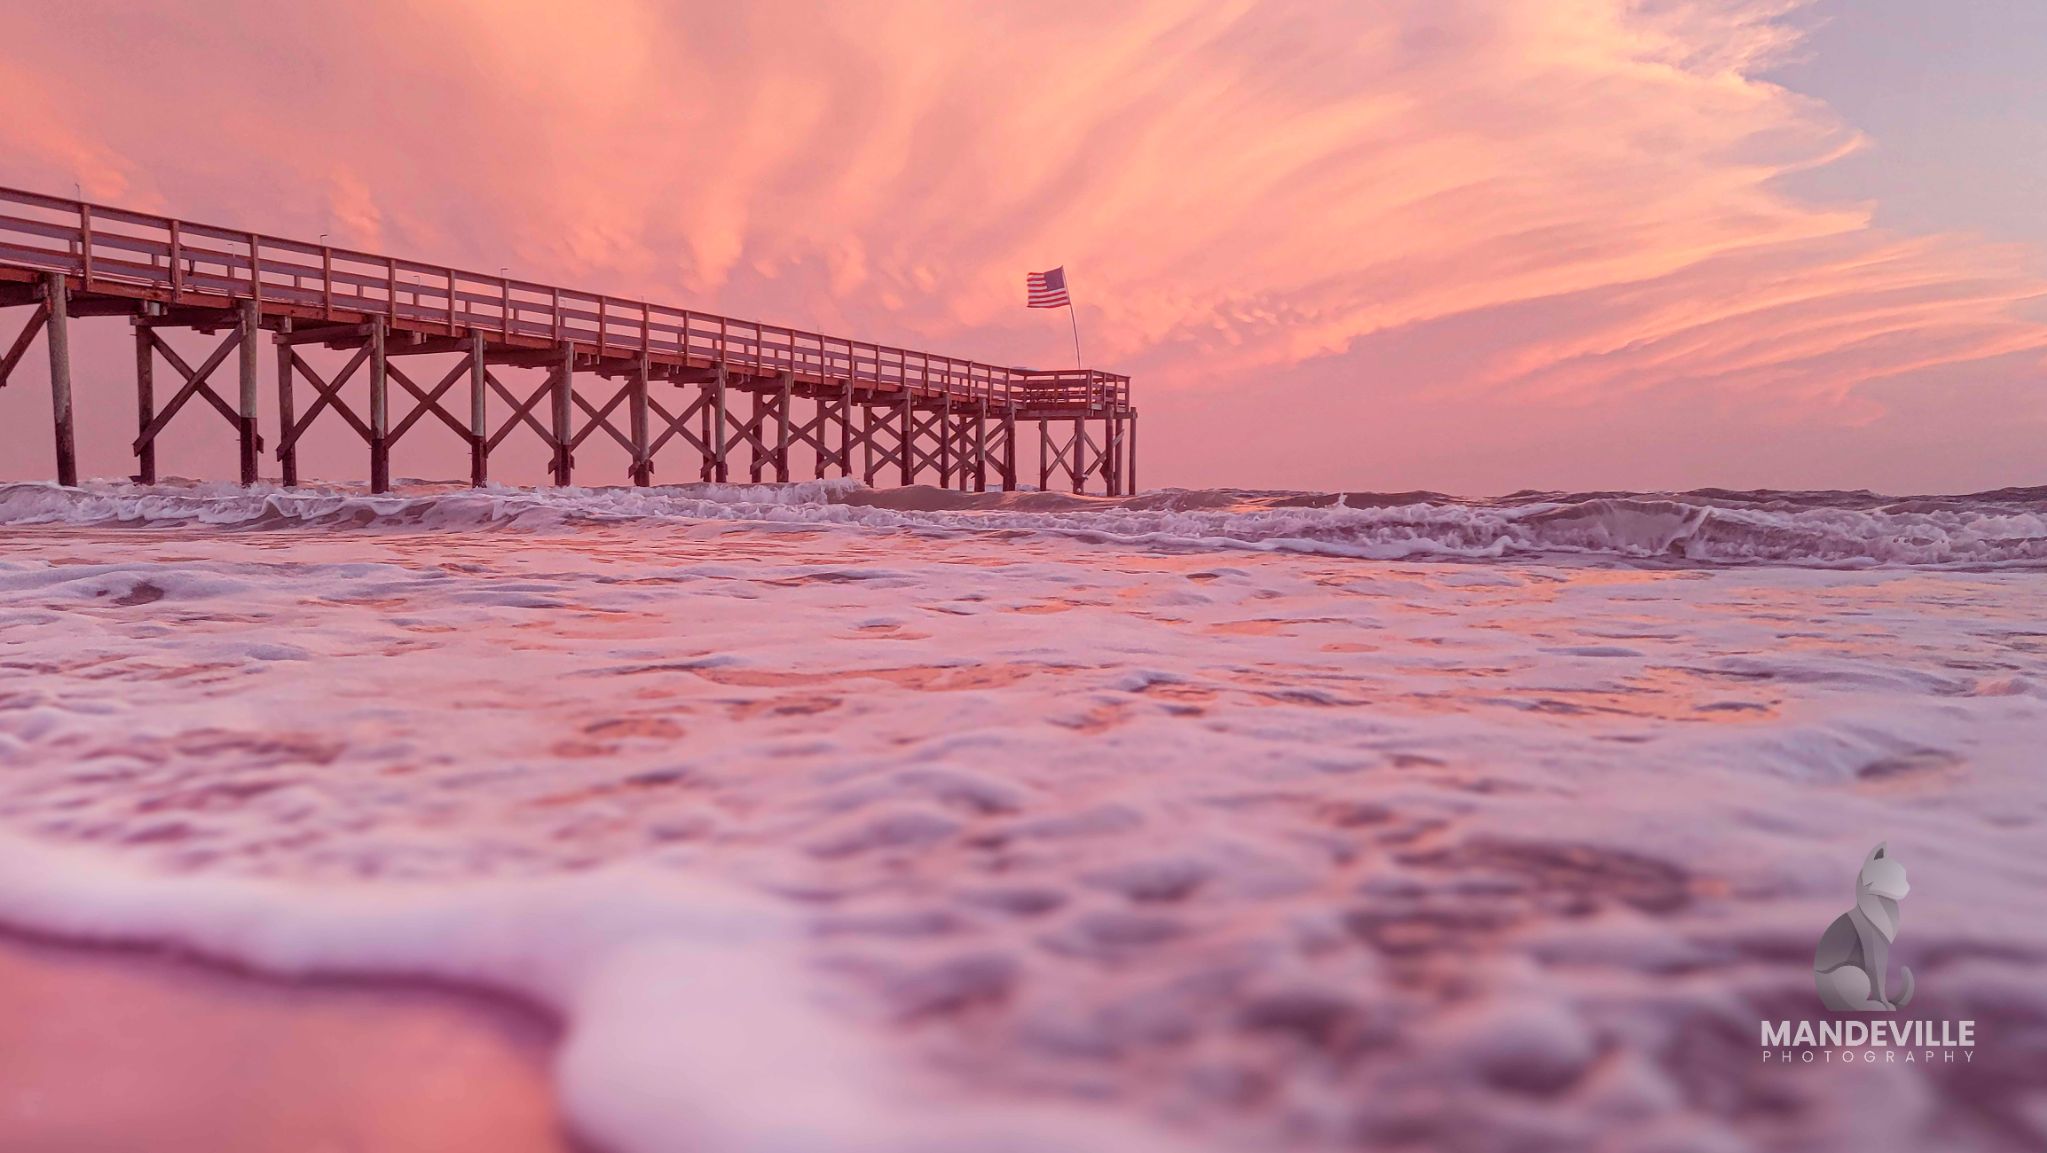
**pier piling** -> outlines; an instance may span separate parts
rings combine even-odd
[[[50,273],[45,275],[46,335],[49,357],[56,460],[58,484],[74,487],[77,483],[69,330],[69,291],[66,278],[60,274]]]

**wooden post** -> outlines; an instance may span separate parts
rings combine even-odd
[[[875,446],[874,441],[877,425],[875,409],[870,395],[868,403],[861,406],[861,416],[863,428],[863,458],[862,481],[871,488],[876,477]]]
[[[1131,496],[1124,491],[1124,418],[1113,412],[1109,416],[1109,496]]]
[[[182,302],[184,282],[185,264],[182,248],[181,223],[173,219],[170,224],[170,254],[173,304]]]
[[[139,322],[135,326],[138,432],[146,433],[154,417],[153,375],[154,355],[150,329]],[[156,458],[154,438],[142,441],[137,450],[138,460],[137,482],[145,485],[157,483]]]
[[[954,477],[954,432],[951,405],[951,394],[947,392],[942,395],[938,422],[939,434],[939,462],[940,488],[952,489]]]
[[[711,482],[714,476],[714,463],[712,418],[712,404],[706,399],[698,406],[700,443],[703,447],[700,465],[700,481],[707,483]],[[711,386],[707,384],[699,386],[703,393],[707,394]]]
[[[713,444],[713,472],[715,481],[722,484],[728,482],[727,441],[727,371],[725,362],[722,358],[723,338],[721,333],[720,344],[721,358],[716,364],[714,385],[713,404],[714,439]]]
[[[1087,443],[1085,433],[1085,417],[1076,417],[1074,421],[1074,438],[1072,444],[1072,461],[1071,472],[1074,494],[1084,493],[1085,464]]]
[[[388,423],[385,320],[371,320],[369,370],[371,450],[371,493],[389,492],[389,450],[387,440]]]
[[[775,460],[778,483],[788,483],[790,479],[789,459],[790,453],[790,423],[794,372],[785,368],[780,375],[778,418],[778,438]]]
[[[764,423],[764,394],[756,389],[751,395],[751,415],[745,427],[750,432],[748,453],[749,463],[748,475],[750,483],[759,483],[762,479],[764,465],[763,448],[760,442],[761,427]]]
[[[555,446],[553,465],[553,483],[558,486],[569,486],[572,482],[572,464],[570,448],[572,437],[572,403],[574,346],[572,342],[560,345],[558,364],[554,371],[552,398],[552,427]]]
[[[849,377],[844,383],[844,397],[841,412],[841,443],[840,454],[841,475],[848,477],[853,475],[851,464],[852,456],[853,384]]]
[[[1138,474],[1137,437],[1138,414],[1133,410],[1129,415],[1129,432],[1128,451],[1129,455],[1128,488],[1128,495],[1136,495],[1139,491],[1137,478]]]
[[[258,439],[257,425],[259,374],[259,347],[257,342],[260,320],[260,303],[250,298],[239,303],[239,390],[238,429],[240,445],[241,484],[254,485],[258,478]]]
[[[1006,407],[1003,418],[1005,426],[1002,472],[1003,491],[1012,493],[1017,487],[1017,456],[1015,411],[1013,407]]]
[[[281,322],[282,326],[275,339],[277,356],[278,422],[280,441],[278,453],[284,487],[296,487],[299,482],[296,442],[292,434],[295,422],[293,347],[287,342],[294,324],[288,315]]]
[[[825,431],[831,427],[831,397],[825,396],[825,386],[832,382],[823,378],[823,371],[819,371],[818,387],[811,394],[811,404],[817,413],[817,479],[825,479],[825,468],[838,454],[826,452],[825,445],[829,437]]]
[[[92,214],[90,205],[80,203],[80,219],[82,290],[89,293],[93,287],[94,271]]]
[[[1038,487],[1040,491],[1044,491],[1049,487],[1051,446],[1049,435],[1049,422],[1042,417],[1039,421],[1040,439],[1040,483]]]
[[[471,478],[473,487],[483,487],[488,481],[488,436],[486,402],[488,391],[488,381],[485,337],[480,330],[472,329],[470,333],[470,430]]]
[[[76,486],[78,481],[76,464],[68,330],[68,285],[63,273],[45,273],[44,281],[47,312],[47,333],[58,483],[66,487]]]
[[[984,400],[979,403],[974,420],[974,442],[975,454],[974,477],[974,492],[985,493],[987,488],[986,467],[987,463],[986,440],[987,404]]]
[[[912,419],[913,393],[909,383],[906,378],[902,383],[903,395],[900,412],[901,484],[906,487],[915,484],[914,432]]]
[[[635,362],[631,379],[629,396],[631,436],[634,457],[632,473],[635,486],[646,487],[651,484],[652,464],[649,449],[649,398],[648,393],[650,369],[648,356],[644,350]]]

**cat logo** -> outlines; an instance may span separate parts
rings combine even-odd
[[[1814,962],[1816,987],[1823,1003],[1829,1010],[1893,1012],[1908,1006],[1915,990],[1910,967],[1901,967],[1899,988],[1893,996],[1888,983],[1888,954],[1899,927],[1899,903],[1909,892],[1904,866],[1880,844],[1863,861],[1857,882],[1855,905],[1832,922],[1820,938]]]

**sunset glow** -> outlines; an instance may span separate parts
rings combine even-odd
[[[1788,0],[1446,4],[1423,0],[1328,6],[1151,3],[758,5],[621,3],[573,7],[449,2],[318,7],[222,4],[187,13],[87,5],[17,11],[13,46],[0,55],[0,183],[271,231],[553,281],[1000,361],[1060,366],[1071,359],[1063,319],[1021,309],[1022,272],[1064,264],[1071,276],[1088,360],[1141,381],[1156,483],[1497,490],[1526,486],[1773,484],[1964,488],[2019,481],[2042,426],[2043,270],[2038,247],[2004,238],[1879,226],[1877,201],[1801,194],[1786,181],[1883,143],[1771,72],[1810,52],[1811,9]],[[1264,427],[1290,404],[1324,405],[1338,417],[1300,453]],[[1985,436],[1973,454],[1929,450],[1967,427]],[[76,36],[88,19],[115,35]]]

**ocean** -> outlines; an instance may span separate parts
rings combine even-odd
[[[0,485],[0,927],[50,940],[166,950],[284,983],[348,978],[508,995],[558,1024],[549,1088],[575,1138],[598,1150],[1780,1150],[2033,1149],[2047,1141],[2047,773],[2047,488],[1915,499],[1840,492],[1523,493],[1504,498],[1167,490],[1124,499],[865,488],[825,483],[540,491],[411,484],[394,494],[182,484]],[[1769,1022],[1825,1018],[1812,978],[1819,934],[1857,901],[1857,869],[1880,842],[1911,876],[1889,964],[1914,970],[1913,1019],[1973,1022],[1973,1046],[1783,1056],[1760,1043]]]

